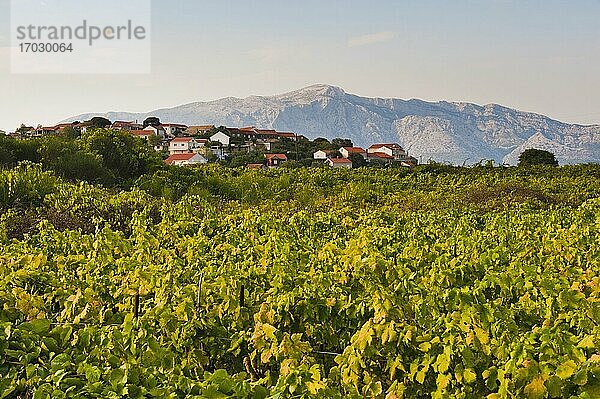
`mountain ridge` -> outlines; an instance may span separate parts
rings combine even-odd
[[[456,164],[473,163],[490,158],[499,163],[515,164],[520,153],[526,148],[539,148],[554,152],[561,164],[600,162],[600,125],[571,124],[558,121],[537,113],[520,111],[498,104],[479,105],[467,102],[430,102],[418,99],[378,98],[364,97],[348,93],[339,87],[323,84],[317,84],[285,93],[271,96],[227,97],[207,102],[194,102],[170,108],[164,108],[145,113],[114,112],[81,114],[65,121],[86,120],[94,116],[104,116],[111,120],[142,120],[149,116],[156,116],[166,122],[193,124],[211,124],[235,127],[252,126],[297,132],[310,138],[323,137],[330,139],[337,137],[351,138],[356,145],[367,146],[376,142],[398,142],[412,154],[425,162],[431,160]]]

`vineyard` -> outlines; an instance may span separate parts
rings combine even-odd
[[[600,166],[529,169],[420,167],[416,171],[367,169],[349,170],[302,169],[267,171],[224,170],[214,166],[196,170],[163,170],[139,178],[132,186],[121,190],[66,181],[29,163],[0,173],[0,398],[490,398],[600,398]]]

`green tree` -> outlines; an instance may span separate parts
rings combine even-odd
[[[349,158],[352,162],[352,164],[353,168],[357,168],[367,166],[367,162],[365,158],[360,154],[355,153],[351,153],[350,155],[349,153]]]
[[[19,128],[16,129],[16,133],[20,134],[24,134],[30,132],[28,131],[34,130],[34,128],[30,126],[26,126],[25,124],[21,124]]]
[[[320,137],[313,140],[312,143],[315,146],[316,150],[323,149],[330,149],[332,145],[331,144],[329,140],[325,138]]]
[[[101,129],[87,133],[82,136],[82,145],[84,150],[99,157],[103,166],[112,172],[120,183],[124,183],[156,169],[162,165],[162,161],[159,155],[142,140],[133,136],[127,132]]]
[[[44,170],[51,170],[57,175],[66,179],[74,181],[86,181],[91,183],[110,184],[115,180],[114,176],[108,169],[104,168],[99,157],[93,154],[86,152],[80,148],[80,142],[73,139],[68,139],[59,135],[53,135],[42,138],[38,151]]]
[[[527,149],[520,155],[519,160],[518,166],[522,167],[524,166],[545,165],[554,166],[558,166],[559,164],[554,154],[548,151],[536,149]]]
[[[150,135],[148,139],[148,144],[153,147],[161,143],[162,139],[159,135]]]
[[[145,128],[149,126],[159,126],[161,123],[159,118],[157,117],[147,117],[143,122],[144,129]]]
[[[260,164],[264,163],[265,159],[263,154],[257,151],[254,151],[249,153],[243,152],[235,152],[225,161],[225,165],[232,167],[238,167],[245,166],[249,164]]]
[[[352,147],[354,146],[352,141],[349,139],[340,138],[336,138],[332,140],[332,146],[335,147],[333,148],[338,150],[342,147]]]
[[[103,117],[94,117],[88,121],[87,124],[93,127],[102,129],[107,127],[111,125],[111,121]]]
[[[63,129],[58,133],[58,136],[67,139],[74,139],[79,138],[81,134],[80,130],[76,129],[73,127],[67,127]]]
[[[39,147],[39,140],[35,139],[18,140],[8,136],[0,136],[0,166],[11,167],[16,166],[17,163],[22,161],[39,162],[40,158],[38,151]]]

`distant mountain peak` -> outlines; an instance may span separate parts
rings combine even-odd
[[[332,98],[341,98],[345,96],[346,92],[342,88],[335,86],[324,84],[315,84],[304,88],[279,95],[274,96],[275,98],[284,99],[294,99],[298,98],[303,99],[317,99],[325,97]]]
[[[169,109],[163,109],[141,114],[118,112],[80,115],[68,120],[87,120],[94,116],[104,116],[111,120],[143,120],[149,116],[157,116],[163,121],[193,125],[210,124],[234,127],[247,126],[293,131],[310,138],[325,137],[332,139],[337,137],[350,138],[355,145],[366,146],[379,142],[397,142],[423,161],[432,160],[457,164],[478,162],[483,159],[492,159],[499,163],[516,163],[521,152],[528,148],[541,148],[554,152],[561,164],[589,162],[600,162],[600,126],[584,126],[562,123],[541,115],[519,111],[495,104],[480,105],[464,102],[429,102],[418,100],[368,98],[346,93],[341,87],[324,84],[318,84],[275,96],[253,96],[243,99],[231,97],[209,102],[192,103]]]

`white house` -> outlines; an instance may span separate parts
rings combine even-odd
[[[187,166],[192,165],[203,164],[208,162],[208,160],[199,154],[195,153],[188,153],[186,154],[175,154],[166,159],[165,162],[167,165],[178,166]]]
[[[226,134],[222,132],[218,132],[216,133],[210,137],[210,141],[213,142],[218,142],[225,146],[229,146],[230,145],[231,137]]]
[[[111,125],[111,129],[118,130],[125,130],[130,131],[139,130],[143,129],[143,125],[136,123],[138,122],[128,121],[116,121]]]
[[[352,161],[346,158],[329,158],[325,161],[328,166],[329,166],[333,168],[344,168],[351,169],[352,167]]]
[[[367,157],[367,151],[360,147],[342,147],[338,150],[344,158],[349,158],[351,154],[356,154],[360,155],[364,158],[366,159]]]
[[[182,133],[188,128],[187,125],[177,124],[161,124],[160,127],[164,130],[166,135],[170,137],[174,137]]]
[[[370,154],[384,154],[394,158],[394,159],[399,160],[404,158],[408,156],[407,152],[398,144],[394,143],[389,144],[374,144],[368,148],[367,152],[370,156]]]
[[[163,140],[154,146],[154,150],[158,152],[164,151],[168,151],[169,147],[169,141],[167,140]]]
[[[164,129],[161,126],[157,127],[150,125],[143,129],[143,130],[147,131],[151,131],[155,134],[162,137],[165,137],[166,133]]]
[[[171,155],[178,154],[182,154],[195,152],[205,144],[201,143],[193,137],[179,137],[181,138],[176,138],[170,141],[169,146],[169,152]]]
[[[329,150],[318,150],[320,151],[316,151],[313,155],[313,158],[316,160],[325,160],[335,151]]]
[[[152,136],[156,136],[157,135],[156,131],[152,130],[130,130],[129,133],[133,135],[142,139],[147,139]]]

